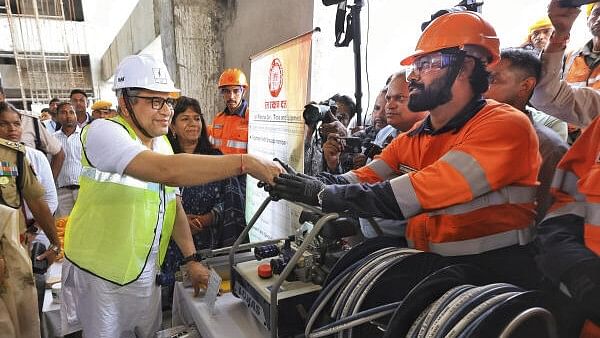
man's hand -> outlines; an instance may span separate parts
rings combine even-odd
[[[271,187],[269,193],[275,199],[283,198],[290,201],[299,202],[315,206],[319,206],[318,193],[325,188],[325,184],[312,177],[301,174],[294,175],[282,174],[280,176],[275,178],[275,185]]]
[[[367,160],[367,156],[361,153],[357,153],[359,154],[355,154],[353,158],[353,169],[358,169],[366,165]]]
[[[336,120],[330,123],[323,123],[320,128],[321,130],[321,134],[323,138],[327,138],[329,134],[337,134],[342,137],[346,137],[347,135],[347,131],[345,126],[340,122]]]
[[[578,7],[561,7],[559,4],[559,0],[552,0],[548,6],[548,15],[555,29],[555,35],[561,37],[566,36],[569,34],[574,22],[581,11]]]
[[[365,126],[361,125],[362,126],[357,126],[350,129],[350,134],[354,136],[354,135],[356,132],[365,130]]]
[[[193,235],[198,233],[204,229],[204,225],[201,218],[201,215],[189,214],[186,215],[190,228],[190,230],[192,234]]]
[[[196,261],[192,261],[187,263],[187,267],[188,275],[190,279],[191,283],[194,288],[194,297],[198,296],[200,288],[206,289],[208,285],[209,276],[211,271],[205,266],[201,263]]]
[[[341,153],[342,153],[343,147],[339,134],[335,133],[328,135],[327,140],[323,145],[323,155],[327,164],[327,165],[330,170],[334,170],[338,167]]]
[[[55,251],[50,248],[49,248],[42,254],[36,257],[36,260],[42,261],[46,259],[47,259],[48,263],[48,266],[52,265],[55,261],[57,256],[57,254]]]
[[[247,154],[242,154],[241,164],[245,171],[258,180],[270,184],[274,183],[274,178],[280,174],[285,172],[281,165],[275,161],[265,160],[261,158],[251,155]]]
[[[572,295],[574,300],[578,303],[588,319],[592,319],[596,324],[600,324],[600,259],[595,259],[586,261],[575,264],[565,275],[564,278],[569,291]]]

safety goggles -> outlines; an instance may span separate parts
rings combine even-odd
[[[408,67],[406,79],[408,80],[411,76],[418,76],[426,74],[435,70],[439,70],[449,66],[455,62],[457,58],[458,54],[451,53],[435,52],[418,57],[413,63],[413,64]]]

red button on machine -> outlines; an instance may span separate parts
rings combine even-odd
[[[265,279],[272,277],[272,271],[271,267],[269,263],[262,263],[264,264],[260,264],[257,269],[259,277]]]

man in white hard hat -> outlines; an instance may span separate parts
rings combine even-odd
[[[153,337],[161,323],[160,288],[160,268],[171,236],[181,249],[190,279],[197,292],[199,285],[206,285],[209,273],[206,267],[196,261],[195,250],[186,216],[181,204],[177,187],[203,184],[246,173],[268,183],[283,170],[275,162],[267,161],[245,154],[214,156],[183,154],[174,155],[166,136],[173,114],[171,94],[178,92],[163,62],[149,55],[135,55],[124,58],[116,69],[114,89],[118,99],[119,115],[112,119],[100,119],[83,129],[81,138],[83,146],[82,169],[78,199],[70,216],[65,236],[65,255],[71,267],[63,271],[63,293],[71,294],[75,304],[67,304],[63,314],[70,317],[72,325],[79,319],[85,337]]]

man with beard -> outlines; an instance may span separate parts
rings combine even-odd
[[[375,143],[383,147],[387,146],[398,134],[410,130],[416,122],[420,121],[428,115],[425,111],[419,112],[413,112],[408,107],[409,93],[405,70],[393,75],[389,84],[385,97],[386,101],[385,110],[385,114],[388,125],[379,132],[376,137]]]
[[[494,28],[476,12],[454,12],[437,17],[424,31],[417,44],[415,53],[401,61],[402,65],[412,65],[409,75],[409,109],[413,111],[430,111],[429,115],[409,131],[395,138],[377,159],[362,168],[339,176],[325,175],[317,179],[299,175],[282,174],[275,181],[275,185],[268,188],[272,196],[322,207],[324,212],[350,211],[360,217],[380,217],[390,219],[407,220],[406,238],[410,247],[443,255],[448,263],[468,263],[480,267],[491,280],[506,282],[529,288],[539,287],[541,279],[534,262],[531,244],[538,170],[540,165],[537,137],[531,123],[523,113],[508,105],[482,99],[482,94],[487,90],[489,73],[485,67],[499,62],[499,42]]]

